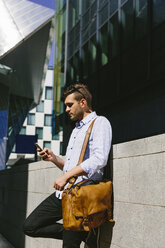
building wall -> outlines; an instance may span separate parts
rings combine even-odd
[[[165,226],[164,222],[165,216],[165,179],[164,181],[165,173],[164,167],[165,155],[165,135],[164,134],[114,145],[112,148],[112,156],[110,162],[113,184],[113,217],[115,224],[107,223],[102,226],[101,231],[101,244],[99,248],[164,248],[165,238]],[[25,218],[41,201],[54,191],[53,187],[54,179],[62,174],[53,164],[42,161],[6,170],[0,172],[0,232],[17,248],[39,248],[48,248],[61,247],[61,241],[46,239],[36,239],[27,237],[25,238],[22,232],[22,225]]]
[[[36,129],[40,127],[43,131],[43,134],[41,139],[38,135],[38,144],[42,147],[46,146],[45,142],[49,142],[50,143],[50,147],[54,152],[55,154],[59,155],[60,153],[60,143],[62,140],[62,132],[61,132],[55,137],[52,136],[52,121],[48,127],[45,123],[45,115],[51,115],[51,119],[52,118],[53,108],[53,77],[54,71],[52,70],[48,70],[46,75],[44,87],[42,96],[40,102],[40,103],[43,102],[44,106],[43,110],[40,113],[37,109],[37,107],[31,110],[29,113],[34,115],[34,123],[30,125],[29,123],[28,125],[28,116],[25,120],[23,124],[23,128],[20,133],[28,135],[36,135],[37,133]],[[10,157],[10,159],[17,158],[18,154],[14,153],[12,153]],[[25,158],[34,158],[35,155],[25,154]],[[52,95],[50,91],[50,95],[49,92],[47,98],[46,96],[46,92],[47,87],[52,91]]]
[[[165,243],[165,226],[164,222],[165,214],[165,194],[164,192],[165,182],[164,178],[165,174],[164,166],[165,152],[164,146],[165,140],[164,141],[165,135],[163,134],[129,142],[118,144],[113,146],[113,160],[111,166],[113,173],[114,199],[114,217],[115,223],[113,229],[111,230],[110,225],[103,226],[102,241],[101,247],[122,248],[163,248]],[[112,239],[109,237],[112,233]],[[109,241],[111,241],[111,246],[109,245]]]
[[[67,74],[66,84],[68,85],[78,80],[87,84],[93,96],[93,108],[99,115],[106,115],[112,124],[113,132],[113,143],[119,143],[146,137],[165,132],[164,106],[165,92],[164,82],[165,76],[165,55],[164,43],[165,41],[165,17],[162,12],[165,11],[165,1],[129,0],[103,0],[105,1],[98,0],[88,1],[79,0],[75,1],[67,1],[68,16],[66,38],[67,36],[67,52],[66,56],[67,64],[66,68]],[[64,144],[66,149],[68,136],[64,135]],[[64,133],[68,131],[68,126],[64,127]]]

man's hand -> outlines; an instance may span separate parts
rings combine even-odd
[[[43,158],[44,161],[49,161],[54,163],[59,169],[63,170],[64,162],[65,161],[61,158],[55,155],[52,151],[53,150],[51,150],[47,148],[44,148],[41,152],[41,150],[37,148],[37,150],[42,158]]]
[[[50,149],[46,148],[44,148],[41,152],[37,147],[37,150],[42,158],[46,161],[50,161],[53,162],[55,160],[56,156],[55,155]]]
[[[63,190],[65,185],[67,184],[68,180],[74,176],[78,176],[87,175],[87,174],[81,167],[81,165],[76,166],[75,168],[73,168],[65,173],[65,174],[57,179],[54,184],[54,188],[61,191]]]
[[[56,180],[54,183],[54,187],[57,191],[58,190],[62,191],[63,190],[65,185],[66,185],[68,180],[65,174],[64,175],[60,177],[57,179]]]

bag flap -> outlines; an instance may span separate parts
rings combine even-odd
[[[72,211],[75,216],[79,217],[83,217],[100,212],[104,211],[107,209],[111,209],[111,203],[112,187],[112,183],[113,182],[110,181],[106,182],[100,182],[99,184],[93,185],[88,185],[81,187],[80,188],[76,187],[72,189]]]

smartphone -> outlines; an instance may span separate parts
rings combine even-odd
[[[38,144],[38,143],[33,144],[37,147],[35,148],[39,148],[41,152],[43,150]]]
[[[35,148],[39,148],[40,149],[40,153],[43,149],[38,145],[38,143],[33,144],[37,147]],[[46,156],[42,159],[44,159],[48,157],[49,156],[45,153]]]

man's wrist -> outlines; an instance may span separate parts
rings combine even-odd
[[[71,177],[67,171],[63,176],[66,182],[68,182]]]
[[[53,154],[52,157],[52,162],[55,164],[57,164],[57,158],[55,154]]]

